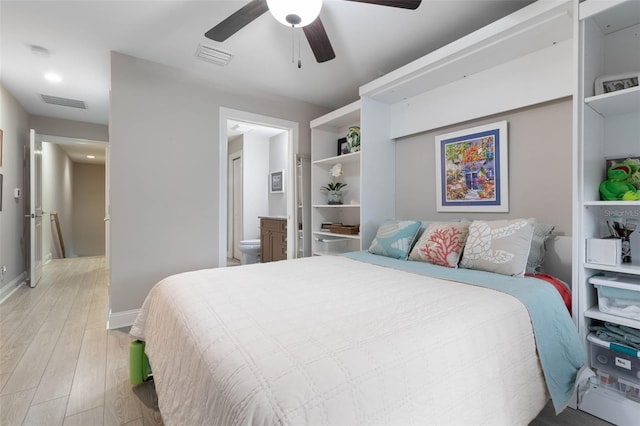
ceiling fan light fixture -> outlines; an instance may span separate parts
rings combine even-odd
[[[303,27],[312,23],[319,15],[322,5],[322,0],[266,0],[269,10],[275,18],[281,23],[286,26]]]

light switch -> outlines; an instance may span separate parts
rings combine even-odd
[[[16,198],[17,199],[21,197],[22,193],[21,188],[14,188],[14,198]]]

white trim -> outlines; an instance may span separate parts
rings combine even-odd
[[[287,255],[289,259],[295,258],[295,240],[297,230],[293,223],[295,212],[295,190],[294,186],[296,169],[296,157],[298,153],[299,137],[299,123],[267,116],[228,108],[220,106],[219,119],[219,199],[218,250],[219,256],[218,267],[225,267],[227,263],[227,241],[228,189],[228,150],[227,123],[229,119],[254,123],[271,127],[281,128],[287,130],[289,135],[288,145],[286,178],[287,186],[286,194],[287,200],[287,221],[291,226],[287,227]]]
[[[6,284],[0,288],[0,304],[7,300],[13,293],[19,289],[21,285],[26,283],[27,272],[23,270],[23,272],[11,281]]]
[[[133,324],[141,309],[136,309],[132,310],[124,311],[114,313],[110,311],[109,314],[109,318],[107,324],[107,329],[112,330],[133,325]]]

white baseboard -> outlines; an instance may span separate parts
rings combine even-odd
[[[22,285],[26,283],[25,282],[27,277],[27,272],[25,271],[21,273],[21,274],[11,281],[0,287],[0,304],[4,302],[10,296]]]
[[[107,329],[111,330],[129,326],[133,325],[136,318],[140,311],[140,309],[133,310],[125,311],[115,313],[110,311],[107,325]]]

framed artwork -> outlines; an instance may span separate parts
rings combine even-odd
[[[338,139],[337,154],[338,156],[349,153],[349,150],[347,140],[345,136],[344,138],[342,138]]]
[[[278,171],[270,172],[270,193],[284,193],[284,170],[280,170]]]
[[[446,212],[508,212],[508,149],[507,120],[436,136],[435,141],[436,183],[437,211]]]
[[[596,79],[595,84],[595,94],[598,95],[617,91],[639,86],[640,73],[627,73],[625,74],[603,76]]]

